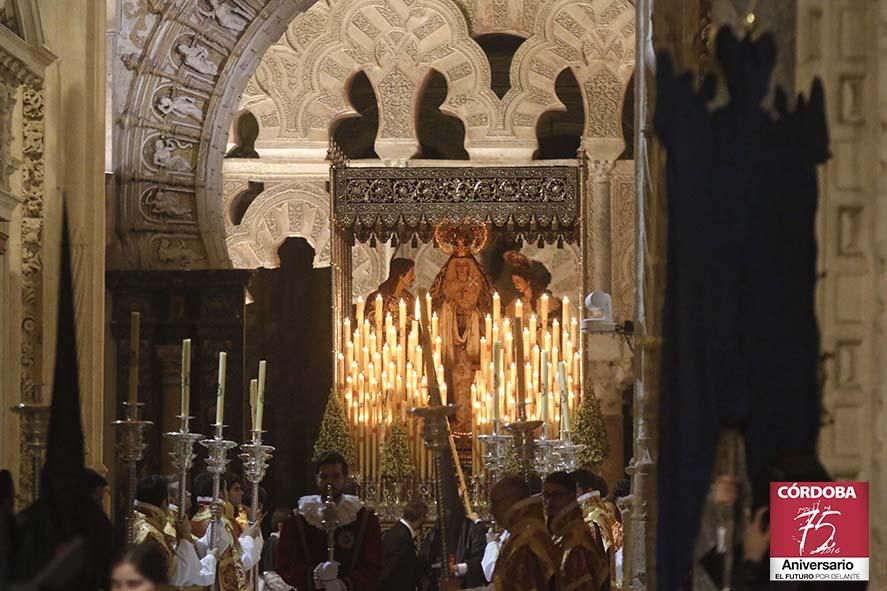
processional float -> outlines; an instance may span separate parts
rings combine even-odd
[[[518,303],[515,322],[501,314],[498,294],[493,295],[493,313],[486,317],[480,366],[472,388],[472,404],[481,410],[472,414],[470,433],[451,433],[450,421],[439,418],[448,400],[440,347],[439,320],[426,293],[410,303],[401,301],[396,318],[383,312],[381,300],[370,302],[359,297],[353,309],[352,248],[357,242],[419,245],[433,241],[442,224],[460,225],[508,234],[529,243],[559,245],[578,242],[582,232],[583,160],[562,161],[553,166],[433,167],[373,167],[347,163],[333,148],[331,158],[334,367],[336,388],[344,404],[359,456],[356,477],[365,501],[384,518],[397,518],[400,507],[391,507],[375,453],[384,441],[387,428],[408,409],[426,419],[424,433],[415,425],[409,425],[410,446],[417,469],[412,492],[432,501],[437,477],[436,446],[451,446],[460,483],[460,498],[468,513],[486,516],[489,485],[504,473],[507,457],[516,453],[525,475],[575,468],[579,446],[570,443],[570,418],[581,396],[583,372],[578,318],[567,304],[566,315],[543,322],[533,314],[521,315]],[[404,312],[408,306],[416,306],[411,319]],[[432,400],[432,391],[442,396],[439,402]],[[548,295],[543,306],[547,317]]]

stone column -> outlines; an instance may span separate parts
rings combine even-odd
[[[590,187],[585,188],[587,192],[586,201],[588,206],[585,210],[585,233],[583,239],[585,286],[587,292],[596,291],[612,292],[612,246],[611,223],[611,183],[614,160],[589,159]]]
[[[623,449],[623,439],[624,435],[622,406],[623,392],[632,379],[631,356],[627,347],[614,332],[605,333],[586,333],[585,338],[585,394],[593,390],[600,404],[604,426],[609,444],[609,454],[602,464],[600,471],[611,489],[623,475],[625,460]]]

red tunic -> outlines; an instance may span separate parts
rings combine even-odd
[[[382,567],[381,527],[375,514],[363,506],[357,498],[345,494],[337,509],[340,524],[335,533],[335,561],[339,563],[339,576],[350,591],[372,591],[379,579]],[[318,507],[322,505],[316,496],[300,499],[300,508],[284,523],[277,547],[277,573],[289,584],[301,591],[314,591],[313,571],[317,565],[327,560],[327,532],[320,527]]]

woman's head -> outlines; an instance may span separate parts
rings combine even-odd
[[[511,275],[512,284],[522,297],[529,297],[534,296],[532,282],[532,278],[528,268],[520,266],[512,268]]]
[[[390,263],[388,279],[381,286],[380,291],[387,293],[392,293],[399,287],[403,289],[411,287],[415,277],[415,261],[405,258],[393,258]]]
[[[167,566],[166,557],[155,544],[146,543],[130,546],[115,564],[111,574],[111,591],[152,591],[160,589],[168,583]]]

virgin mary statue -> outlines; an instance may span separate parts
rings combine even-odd
[[[471,410],[470,388],[479,365],[480,353],[480,341],[484,328],[484,316],[491,311],[493,286],[490,278],[475,257],[486,246],[489,231],[486,225],[465,223],[458,225],[445,222],[435,227],[435,241],[439,249],[450,255],[431,285],[432,306],[439,316],[443,361],[448,391],[452,393],[449,401],[454,402],[457,409],[454,429],[467,432],[471,423]]]

